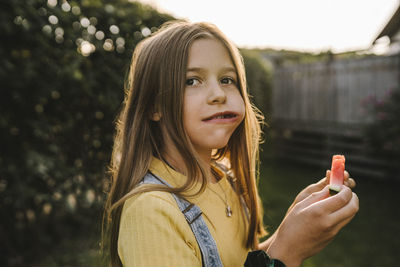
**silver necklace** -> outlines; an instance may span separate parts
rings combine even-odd
[[[231,217],[233,213],[231,208],[227,200],[227,196],[221,185],[217,182],[218,185],[224,193],[225,199],[224,199],[215,191],[210,187],[209,188],[212,192],[218,196],[225,204],[225,209],[226,215],[227,217]],[[220,179],[219,174],[212,168],[211,167],[211,171],[217,181]],[[172,169],[176,171],[175,169],[167,160],[163,159],[164,162]]]
[[[218,196],[225,204],[225,209],[226,215],[227,217],[231,217],[233,213],[231,208],[227,200],[227,196],[221,185],[217,182],[218,185],[224,194],[225,198],[225,199],[223,198],[215,191],[210,187],[209,188],[212,192]],[[212,168],[211,170],[212,174],[216,177],[214,178],[219,178],[219,176]]]

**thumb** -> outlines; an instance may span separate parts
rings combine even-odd
[[[329,185],[327,185],[320,191],[318,191],[311,194],[306,198],[298,203],[297,205],[299,209],[303,209],[313,204],[314,203],[326,198],[329,196]]]

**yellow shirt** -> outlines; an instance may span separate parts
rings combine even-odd
[[[118,250],[119,256],[124,266],[138,266],[142,267],[153,266],[172,266],[176,267],[183,266],[187,267],[202,266],[201,253],[194,235],[190,227],[172,195],[166,192],[152,191],[134,196],[127,200],[124,205],[121,217],[118,244]],[[239,198],[225,176],[219,182],[214,184],[210,183],[202,194],[189,200],[202,210],[204,219],[217,245],[223,265],[228,267],[243,266],[249,249],[245,247],[248,225]],[[150,168],[151,172],[165,180],[173,187],[181,185],[185,182],[186,177],[170,168],[158,159],[153,158]],[[232,217],[226,217],[225,195],[232,210]]]

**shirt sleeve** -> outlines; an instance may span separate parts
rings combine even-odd
[[[164,192],[147,192],[126,201],[121,217],[118,244],[118,252],[124,266],[128,267],[145,266],[202,266],[201,258],[201,254],[195,238],[190,227],[172,196],[168,193]]]

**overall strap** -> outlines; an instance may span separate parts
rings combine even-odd
[[[199,246],[202,255],[203,265],[205,267],[223,267],[219,254],[218,249],[216,243],[209,230],[202,216],[202,212],[199,207],[191,203],[186,200],[179,197],[174,194],[172,194],[177,203],[179,208],[185,217],[188,223],[191,228]],[[149,172],[145,176],[142,181],[142,183],[149,184],[162,184],[171,187],[168,183],[161,178]]]

